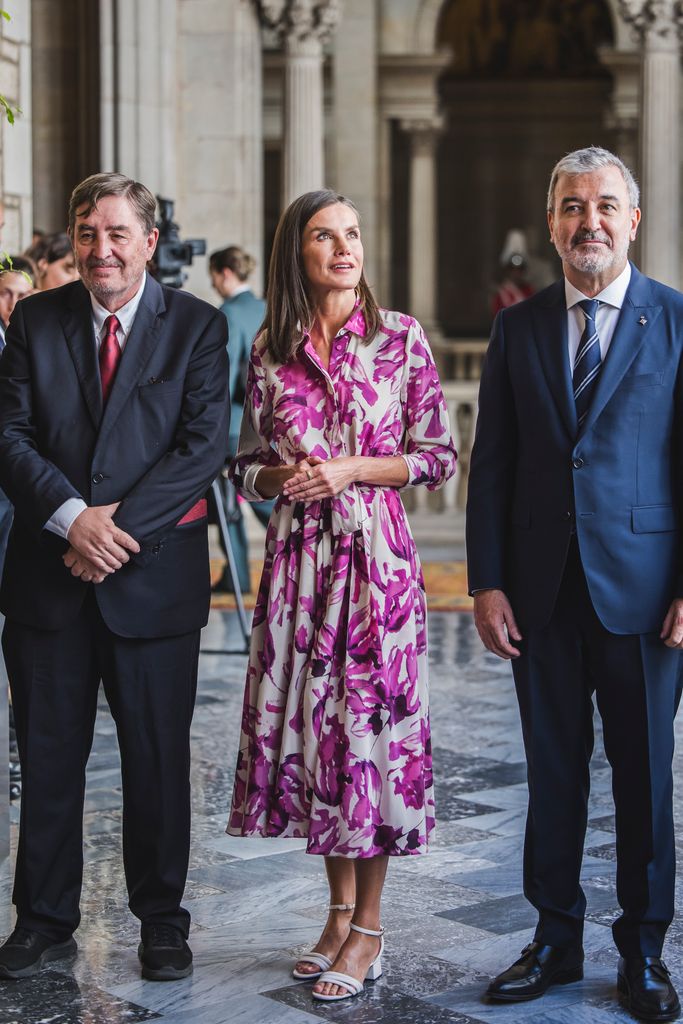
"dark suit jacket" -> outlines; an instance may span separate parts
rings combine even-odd
[[[200,628],[207,620],[210,591],[206,519],[182,526],[174,525],[202,497],[226,459],[229,418],[226,318],[212,306],[184,292],[162,287],[149,276],[104,413],[89,294],[81,281],[25,299],[15,309],[0,366],[0,483],[17,509],[0,590],[0,609],[7,617],[38,628],[61,629],[76,617],[89,586],[72,577],[60,559],[68,543],[43,528],[66,499],[79,496],[90,506],[122,501],[114,521],[138,541],[142,549],[127,565],[94,588],[103,619],[116,634],[132,637],[154,637],[180,634]]]
[[[567,346],[567,318],[563,280],[500,314],[495,321],[481,382],[479,418],[471,463],[467,512],[469,590],[498,587],[508,594],[522,630],[545,625],[550,618],[562,578],[571,532],[575,529],[592,602],[605,628],[616,634],[637,634],[659,630],[672,598],[683,595],[683,568],[681,554],[681,502],[683,487],[683,295],[641,275],[633,266],[631,280],[585,424],[578,433]]]

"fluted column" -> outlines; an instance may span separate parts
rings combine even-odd
[[[436,302],[437,264],[437,253],[436,144],[441,124],[436,120],[401,121],[401,128],[409,133],[411,146],[409,202],[409,313],[420,321],[427,333],[433,335],[437,329]]]
[[[683,22],[682,4],[676,0],[620,0],[620,9],[625,21],[632,26],[642,47],[641,72],[641,101],[640,174],[642,186],[643,223],[641,234],[642,269],[649,275],[676,288],[680,287],[680,33]]]
[[[283,42],[285,54],[285,101],[284,124],[283,199],[284,206],[304,192],[320,188],[325,184],[324,160],[323,89],[323,45],[337,25],[341,12],[342,0],[256,0],[263,24],[277,32]]]

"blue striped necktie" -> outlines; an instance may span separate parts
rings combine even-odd
[[[596,322],[596,316],[600,301],[594,300],[582,300],[579,305],[586,321],[574,362],[572,383],[579,427],[580,429],[588,413],[602,365],[599,340]]]

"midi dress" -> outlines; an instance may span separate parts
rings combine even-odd
[[[335,497],[307,503],[278,496],[267,529],[264,565],[254,613],[235,781],[227,832],[233,836],[306,837],[308,853],[351,858],[425,853],[435,823],[429,714],[426,606],[422,570],[398,488],[354,482]],[[272,361],[261,335],[253,345],[239,449],[230,473],[239,493],[248,500],[260,500],[257,477],[261,467],[292,464],[308,456],[404,456],[411,485],[439,488],[455,471],[456,456],[443,395],[429,345],[420,324],[408,315],[381,310],[381,329],[369,343],[364,315],[358,306],[333,341],[328,368],[322,366],[305,332],[295,358],[283,364]]]

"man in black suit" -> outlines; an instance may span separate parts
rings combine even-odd
[[[0,482],[16,509],[0,593],[0,610],[7,616],[2,643],[11,686],[23,775],[23,792],[13,900],[17,910],[17,926],[0,950],[0,978],[20,978],[74,952],[82,874],[82,819],[86,764],[93,736],[98,687],[101,680],[117,727],[122,763],[124,864],[131,911],[140,919],[142,976],[158,981],[184,977],[192,971],[188,912],[180,905],[187,873],[190,822],[189,735],[196,685],[200,629],[207,621],[210,591],[205,492],[226,458],[229,418],[225,317],[211,306],[183,292],[162,287],[145,273],[157,241],[154,196],[142,185],[119,174],[97,174],[77,186],[69,204],[69,228],[81,281],[25,299],[14,312],[0,366]]]

